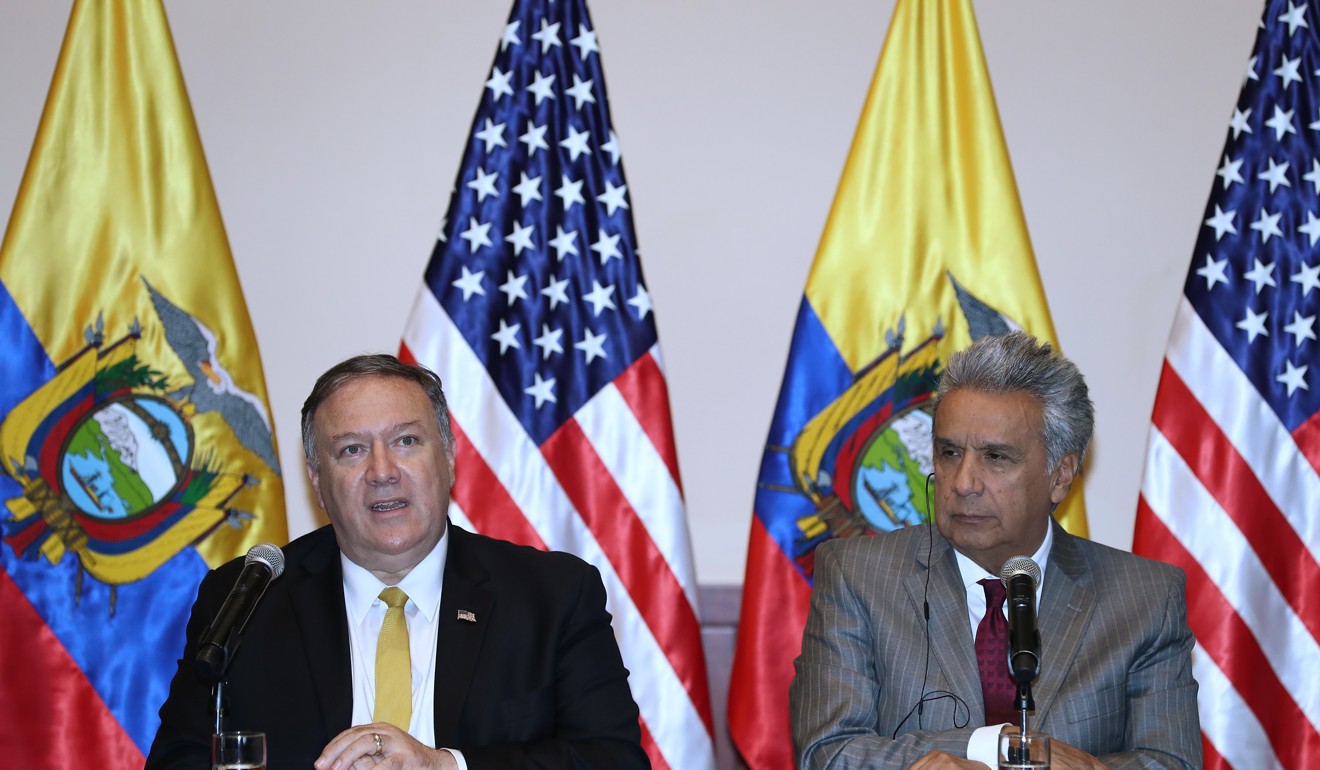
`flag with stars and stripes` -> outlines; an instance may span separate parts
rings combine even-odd
[[[712,716],[697,611],[695,580],[667,396],[651,301],[642,275],[629,193],[608,106],[597,36],[583,0],[517,0],[501,39],[479,104],[444,224],[403,338],[402,355],[436,370],[449,390],[458,444],[451,516],[461,525],[492,536],[579,555],[601,570],[614,626],[641,715],[643,742],[654,768],[713,768]]]
[[[1207,769],[1320,768],[1320,592],[1320,387],[1317,383],[1316,315],[1320,302],[1320,16],[1307,4],[1271,0],[1266,7],[1242,91],[1235,108],[1177,312],[1156,397],[1134,535],[1135,552],[1176,564],[1186,570],[1189,620],[1198,641],[1194,658]]]

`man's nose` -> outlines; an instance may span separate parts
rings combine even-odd
[[[397,483],[399,476],[398,463],[385,446],[377,446],[372,448],[367,468],[367,481],[374,485],[380,485]]]
[[[951,484],[955,493],[961,496],[967,496],[977,494],[982,488],[978,466],[974,458],[965,454],[957,464],[952,475]]]

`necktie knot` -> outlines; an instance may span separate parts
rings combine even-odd
[[[1003,581],[997,578],[988,578],[978,581],[985,591],[987,612],[998,611],[1002,608],[1006,598],[1006,590]]]
[[[405,606],[408,599],[407,593],[395,586],[385,588],[378,596],[389,608],[401,608]]]

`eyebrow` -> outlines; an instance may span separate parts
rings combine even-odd
[[[383,432],[386,434],[394,434],[413,429],[424,424],[422,420],[414,420],[412,421],[398,423],[388,428]],[[355,431],[348,431],[343,433],[334,435],[330,437],[330,443],[337,443],[346,440],[352,440],[361,439],[366,433]]]

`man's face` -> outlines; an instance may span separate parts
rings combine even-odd
[[[319,502],[334,526],[339,545],[348,558],[392,585],[429,553],[443,535],[453,479],[453,461],[442,444],[433,408],[421,386],[398,377],[366,376],[342,386],[319,406],[314,417],[316,467],[307,469]]]
[[[1023,392],[995,393],[958,389],[947,394],[939,404],[933,428],[936,522],[939,531],[956,549],[996,576],[1006,559],[1019,555],[1031,556],[1043,541],[1053,506],[1065,499],[1077,469],[1077,457],[1071,453],[1062,458],[1057,469],[1050,470],[1042,437],[1042,406],[1035,397]]]

